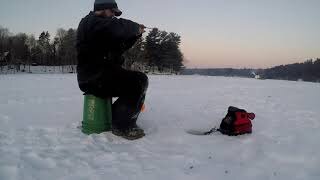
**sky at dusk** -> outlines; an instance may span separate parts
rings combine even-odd
[[[187,68],[202,67],[264,68],[282,64],[301,62],[307,59],[320,57],[320,0],[197,0],[118,0],[118,6],[123,12],[123,18],[127,18],[150,27],[157,27],[161,30],[178,33],[182,39],[181,49],[185,56]],[[14,33],[24,32],[28,34],[34,34],[37,38],[42,31],[49,31],[53,36],[58,28],[77,28],[79,21],[93,9],[94,0],[0,0],[0,25],[7,28]]]

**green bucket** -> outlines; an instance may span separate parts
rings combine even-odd
[[[83,120],[82,123],[82,132],[86,134],[91,134],[96,133],[98,134],[106,131],[110,131],[111,130],[112,122],[112,99],[110,98],[104,99],[91,95],[85,95],[84,98]]]

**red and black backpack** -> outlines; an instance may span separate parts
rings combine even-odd
[[[227,114],[223,119],[218,130],[219,131],[223,134],[225,134],[231,136],[235,136],[243,134],[252,133],[252,126],[251,119],[252,121],[255,117],[255,114],[253,113],[247,113],[244,109],[240,109],[236,107],[231,106],[228,108],[228,112]]]

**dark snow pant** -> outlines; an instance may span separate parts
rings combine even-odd
[[[141,111],[145,98],[148,85],[148,78],[145,74],[141,72],[131,71],[123,69],[118,69],[108,73],[108,74],[104,80],[102,80],[99,89],[101,96],[108,97],[119,97],[112,105],[112,123],[113,127],[120,129],[124,129],[136,126],[137,119]]]

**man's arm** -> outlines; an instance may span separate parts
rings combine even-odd
[[[112,18],[110,19],[106,19],[103,21],[102,28],[103,33],[107,36],[115,41],[121,42],[125,42],[129,40],[133,39],[141,35],[142,33],[140,28],[140,24],[134,22],[130,20],[119,18],[121,19],[116,18]]]
[[[124,59],[121,57],[123,53],[124,52],[132,47],[135,43],[142,35],[144,31],[144,26],[134,22],[130,20],[113,18],[105,18],[107,19],[103,19],[103,21],[98,28],[100,33],[102,37],[105,41],[109,41],[111,50],[110,54],[112,57],[113,63],[121,65],[122,64],[123,64]]]
[[[132,47],[136,43],[138,39],[142,37],[142,35],[129,39],[123,43],[123,50],[126,51]]]

